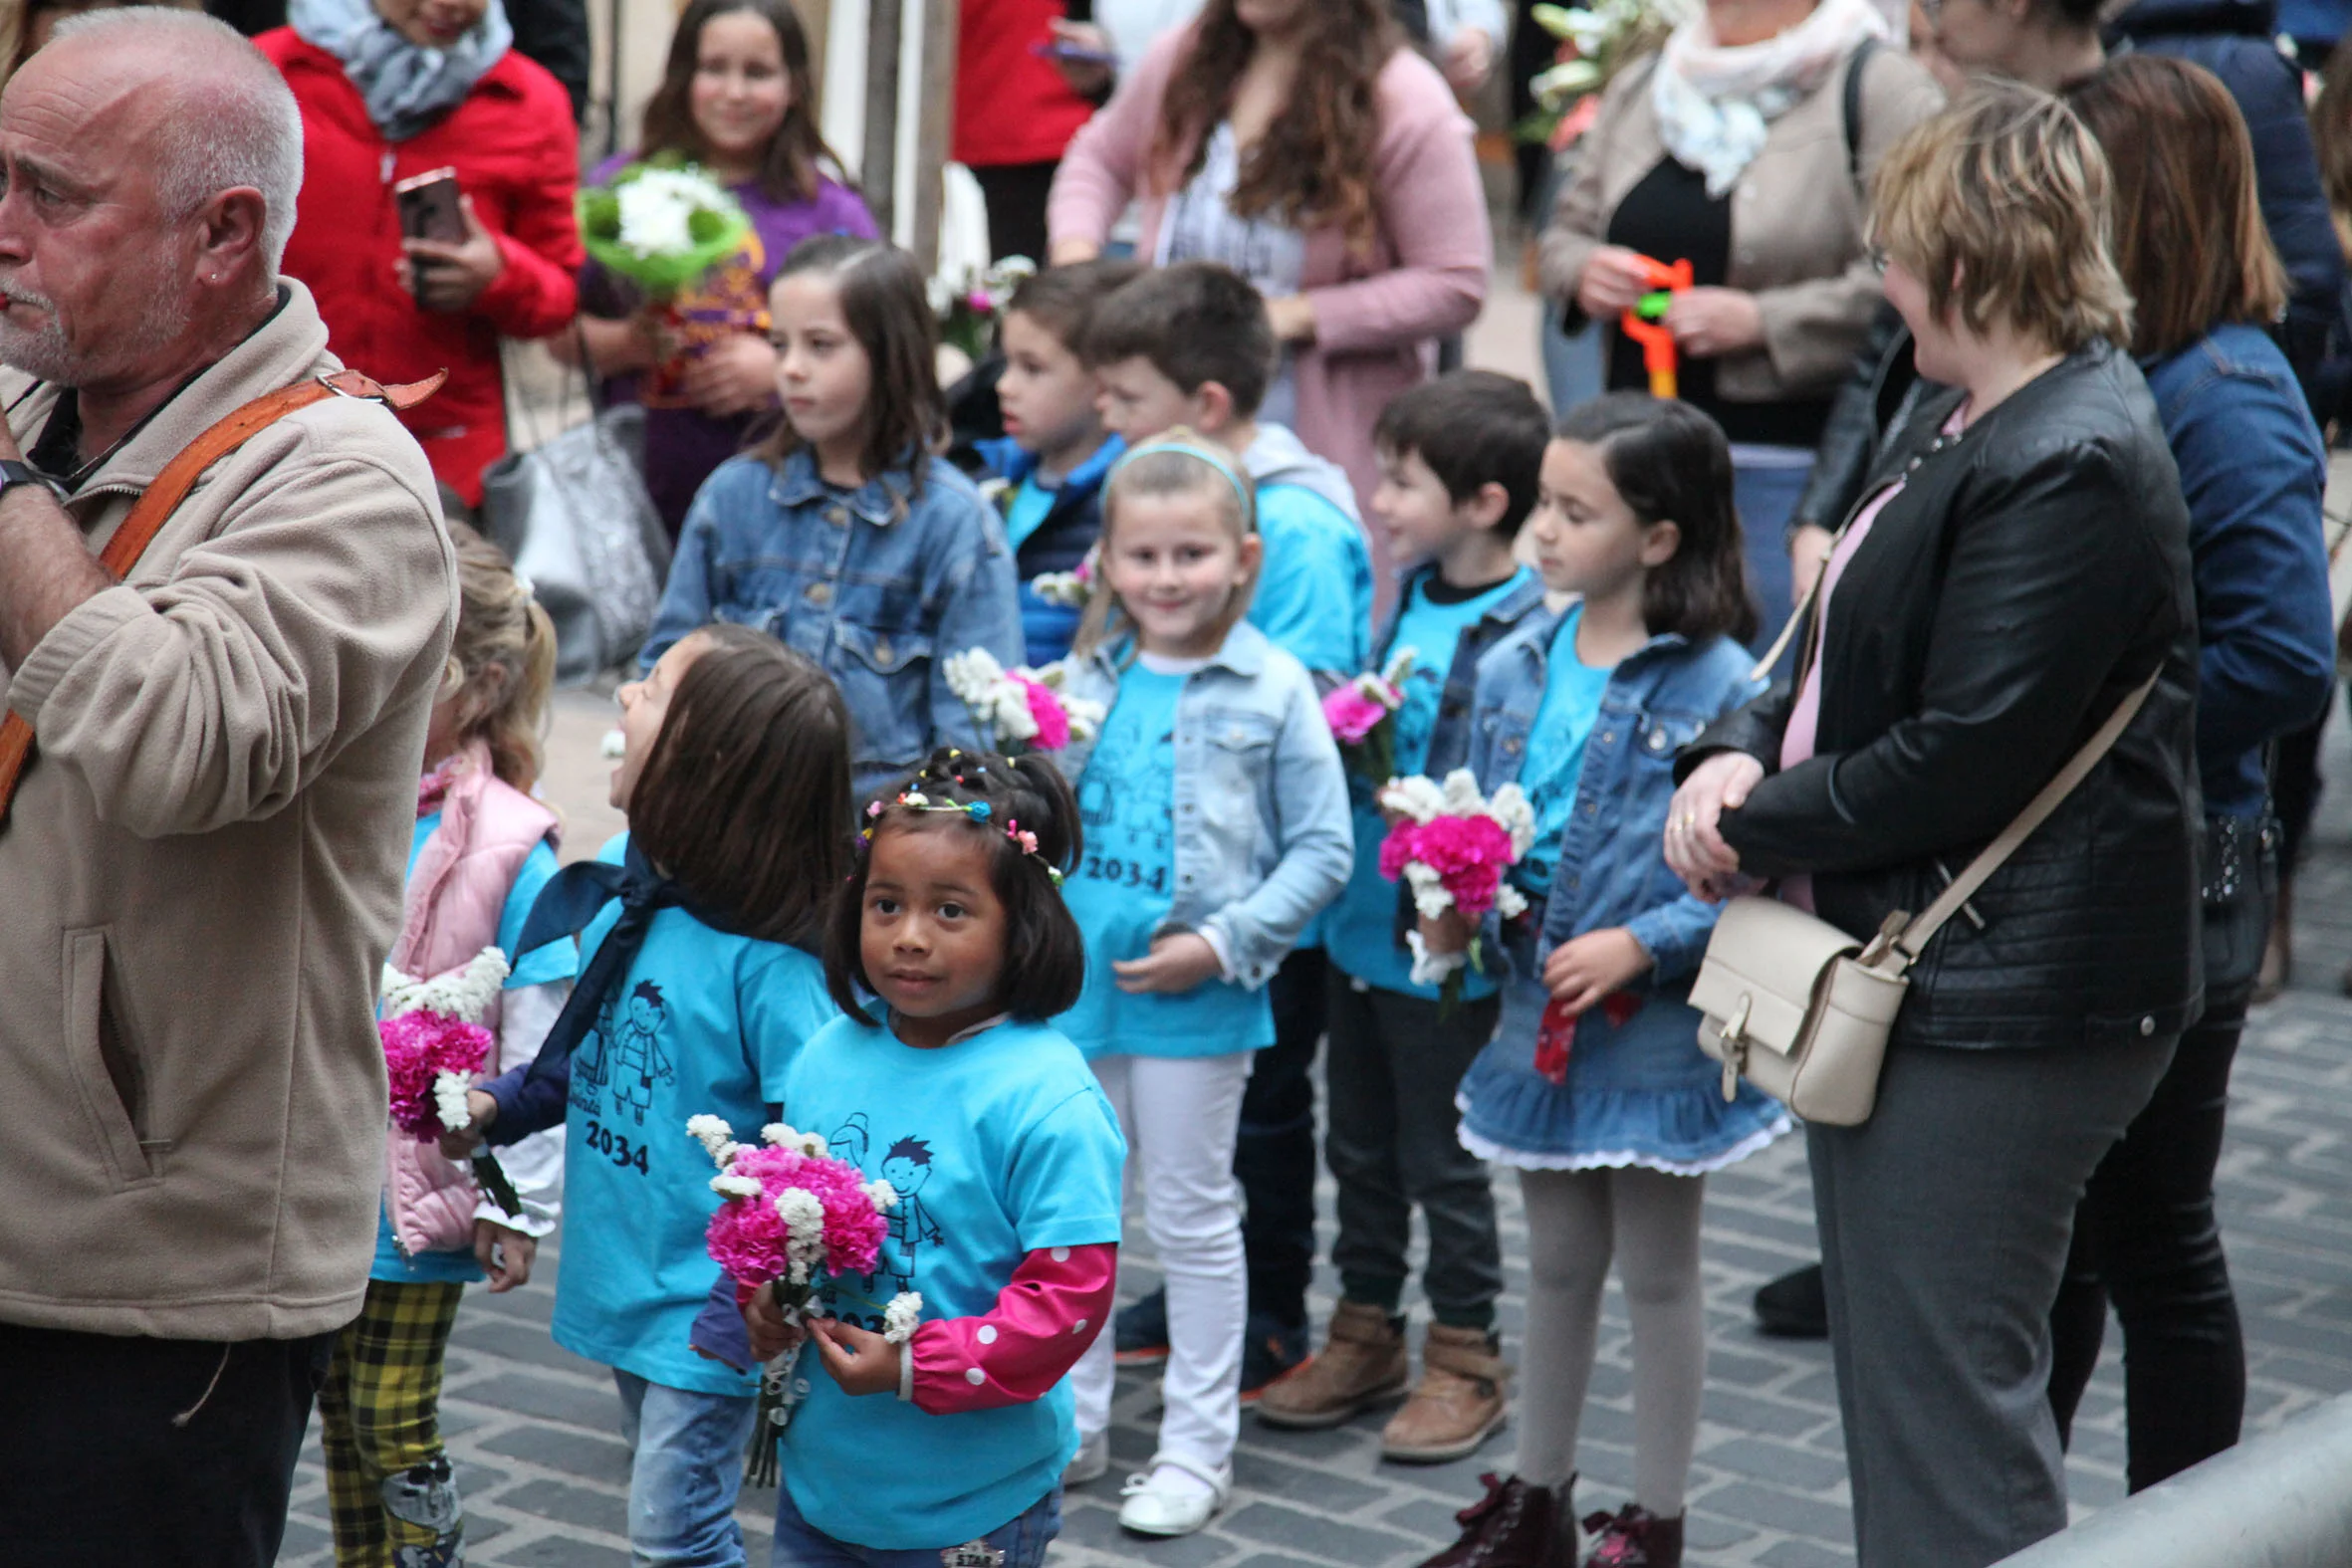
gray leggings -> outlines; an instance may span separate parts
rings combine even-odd
[[[1681,1514],[1698,1426],[1707,1351],[1699,1264],[1704,1179],[1628,1168],[1574,1171],[1524,1170],[1520,1173],[1529,1234],[1530,1285],[1520,1383],[1518,1475],[1531,1485],[1564,1485],[1574,1468],[1577,1435],[1596,1351],[1603,1285],[1614,1256],[1625,1292],[1632,1329],[1635,1424],[1634,1500],[1663,1518]]]

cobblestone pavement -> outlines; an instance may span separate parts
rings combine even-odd
[[[2334,988],[2352,944],[2352,758],[2339,725],[2326,764],[2337,784],[2301,885],[2297,989],[2257,1014],[2235,1070],[2230,1134],[2221,1174],[2224,1221],[2249,1343],[2249,1431],[2267,1427],[2352,1386],[2352,1008]],[[1813,1233],[1800,1140],[1792,1139],[1710,1181],[1704,1257],[1712,1351],[1692,1496],[1690,1562],[1710,1567],[1816,1568],[1850,1562],[1845,1468],[1825,1346],[1761,1339],[1746,1307],[1754,1286],[1813,1254]],[[1147,1376],[1121,1375],[1111,1474],[1065,1498],[1065,1529],[1051,1559],[1059,1568],[1155,1563],[1170,1568],[1403,1568],[1454,1537],[1450,1513],[1473,1496],[1481,1469],[1509,1466],[1513,1439],[1508,1427],[1473,1457],[1447,1466],[1405,1467],[1377,1460],[1378,1414],[1324,1434],[1277,1434],[1245,1418],[1235,1500],[1206,1533],[1170,1543],[1125,1538],[1115,1525],[1118,1478],[1150,1457],[1158,1392]],[[507,1297],[470,1293],[455,1330],[443,1416],[466,1495],[477,1564],[624,1566],[626,1461],[608,1373],[556,1347],[546,1334],[555,1268],[549,1253],[540,1281]],[[1630,1476],[1629,1343],[1621,1299],[1612,1285],[1580,1456],[1583,1506],[1616,1506]],[[2123,1448],[2115,1335],[2079,1419],[2070,1471],[2078,1513],[2121,1498]],[[303,1462],[283,1563],[330,1565],[323,1480],[315,1442]],[[1503,1310],[1508,1355],[1518,1358],[1526,1240],[1514,1184],[1499,1182],[1510,1278]],[[577,696],[566,702],[556,752],[583,760],[573,778],[602,777],[589,763],[602,710]],[[765,1565],[773,1494],[747,1493],[740,1511],[756,1565]],[[1135,1247],[1128,1289],[1149,1283],[1145,1248]],[[599,840],[575,833],[574,853]]]

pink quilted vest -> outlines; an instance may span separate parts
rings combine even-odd
[[[403,925],[389,963],[402,974],[429,978],[462,967],[484,948],[496,945],[505,902],[527,857],[541,841],[559,837],[559,819],[551,809],[495,778],[486,747],[478,742],[468,749],[443,798],[441,824],[419,853],[404,892]],[[471,1247],[478,1193],[469,1170],[394,1130],[386,1143],[385,1205],[394,1234],[406,1253]],[[486,1023],[495,1033],[500,1015],[495,1003]]]

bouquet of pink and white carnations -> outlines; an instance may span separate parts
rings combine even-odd
[[[429,979],[406,976],[386,965],[383,974],[378,1028],[389,1080],[389,1115],[395,1127],[419,1143],[431,1143],[471,1125],[467,1094],[493,1058],[495,1038],[483,1022],[511,971],[502,950],[487,947],[463,968]],[[522,1217],[522,1204],[506,1174],[484,1148],[471,1155],[470,1166],[483,1191],[510,1217]]]
[[[889,1229],[885,1216],[900,1200],[888,1181],[865,1182],[856,1167],[829,1154],[825,1139],[776,1122],[763,1127],[760,1145],[739,1144],[725,1119],[702,1113],[689,1119],[686,1131],[703,1145],[719,1169],[709,1184],[724,1200],[706,1229],[706,1249],[736,1285],[739,1302],[766,1288],[789,1322],[802,1323],[818,1286],[817,1274],[871,1276],[878,1267],[880,1245]],[[772,1362],[765,1371],[753,1444],[753,1475],[773,1485],[776,1439],[800,1391],[792,1382],[799,1344]],[[903,1346],[921,1319],[920,1293],[902,1292],[881,1308],[885,1339]]]
[[[985,649],[977,647],[946,658],[941,669],[950,687],[989,735],[992,748],[1007,756],[1065,749],[1072,741],[1092,741],[1107,712],[1102,704],[1068,694],[1066,667],[1058,661],[1035,669],[1022,665],[1008,671]]]
[[[1484,971],[1482,945],[1475,929],[1491,909],[1510,919],[1528,909],[1527,899],[1505,876],[1532,845],[1535,829],[1534,813],[1525,793],[1517,783],[1502,784],[1491,798],[1481,797],[1474,773],[1457,768],[1440,784],[1423,776],[1391,781],[1380,796],[1380,804],[1398,817],[1381,846],[1378,867],[1385,878],[1407,882],[1420,917],[1435,921],[1454,908],[1474,926],[1465,953],[1432,953],[1417,930],[1409,934],[1415,984],[1440,986],[1441,1001],[1449,1005],[1459,997],[1465,965]]]
[[[1377,786],[1392,776],[1395,763],[1394,715],[1404,704],[1402,686],[1414,667],[1415,649],[1399,648],[1382,671],[1365,673],[1329,691],[1322,700],[1322,712],[1350,773]]]

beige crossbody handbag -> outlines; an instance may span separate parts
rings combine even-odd
[[[2122,701],[2106,723],[1921,915],[1893,912],[1868,944],[1805,912],[1775,900],[1750,896],[1731,899],[1714,930],[1689,1000],[1703,1015],[1698,1041],[1703,1051],[1723,1063],[1723,1091],[1729,1101],[1741,1075],[1806,1121],[1835,1126],[1860,1125],[1871,1113],[1889,1034],[1908,988],[1907,971],[1941,929],[2048,816],[2107,753],[2151,694],[2162,667]],[[1763,667],[1777,660],[1776,647]]]

